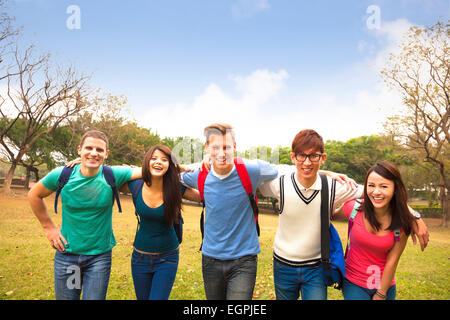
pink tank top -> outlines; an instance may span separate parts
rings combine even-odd
[[[359,286],[370,289],[378,289],[380,285],[389,250],[394,246],[394,232],[392,231],[385,235],[375,235],[367,231],[364,224],[362,212],[358,212],[355,218],[349,237],[349,248],[346,260],[346,270],[345,277],[353,283]],[[355,204],[355,199],[344,203],[344,212],[349,218]],[[391,286],[395,284],[395,275],[394,277]]]

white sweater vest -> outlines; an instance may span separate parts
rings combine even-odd
[[[280,178],[280,209],[279,224],[274,243],[274,258],[283,263],[295,266],[309,265],[318,263],[321,257],[321,240],[320,233],[321,229],[320,222],[321,191],[317,188],[309,191],[309,197],[306,197],[302,192],[296,182],[295,173]],[[332,211],[334,207],[334,199],[335,195],[336,181],[327,176],[329,188],[329,207]]]

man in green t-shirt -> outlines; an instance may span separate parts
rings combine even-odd
[[[113,199],[112,190],[104,177],[102,164],[109,154],[107,137],[100,131],[92,130],[84,134],[78,147],[78,153],[81,159],[81,164],[75,166],[67,183],[61,192],[62,212],[62,225],[60,229],[55,225],[50,217],[43,199],[57,190],[59,177],[64,167],[56,168],[49,173],[30,190],[28,197],[32,210],[40,222],[51,245],[56,251],[54,264],[55,292],[56,299],[79,299],[83,290],[83,299],[92,299],[96,300],[105,299],[108,285],[111,267],[111,250],[116,244],[112,228],[112,215]],[[118,188],[127,181],[142,177],[141,168],[132,168],[117,166],[113,166],[112,171]]]

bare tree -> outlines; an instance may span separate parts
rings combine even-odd
[[[6,69],[4,56],[12,53],[11,48],[15,41],[18,35],[20,30],[15,27],[13,23],[14,19],[9,16],[4,10],[5,10],[7,6],[5,0],[0,0],[0,69],[2,70]],[[0,80],[5,78],[7,76],[3,74],[0,76]]]
[[[5,80],[7,84],[7,93],[0,97],[0,115],[3,119],[7,119],[0,128],[0,143],[11,162],[11,166],[5,178],[4,191],[10,192],[11,183],[16,167],[33,144],[42,136],[53,132],[65,120],[89,107],[88,99],[90,92],[87,83],[89,76],[80,76],[70,67],[65,69],[58,67],[51,69],[49,56],[45,55],[34,58],[33,47],[29,47],[22,55],[17,48],[14,53],[14,67],[9,68]],[[25,124],[23,136],[20,142],[13,144],[7,135],[19,119]]]
[[[449,207],[449,198],[450,132],[450,93],[449,89],[450,67],[450,49],[449,45],[450,33],[450,25],[439,22],[433,26],[425,28],[415,26],[411,27],[407,35],[406,41],[402,44],[400,54],[391,54],[386,67],[382,70],[381,74],[385,81],[393,88],[398,89],[403,98],[403,110],[401,114],[388,119],[386,126],[395,137],[410,150],[420,155],[422,160],[433,165],[439,171],[439,180],[440,196],[443,212],[443,226],[448,227],[450,218]]]

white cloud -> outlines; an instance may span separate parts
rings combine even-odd
[[[380,29],[374,29],[369,31],[373,36],[373,43],[364,40],[358,41],[358,52],[366,54],[367,58],[361,61],[356,62],[352,70],[347,76],[356,80],[348,83],[352,98],[351,101],[338,101],[337,108],[333,114],[335,115],[335,123],[346,124],[334,130],[337,140],[344,140],[362,135],[377,134],[383,132],[383,124],[388,117],[398,113],[401,109],[402,103],[402,99],[398,92],[389,89],[383,81],[380,75],[380,71],[386,66],[390,53],[400,53],[400,46],[404,40],[405,34],[412,25],[407,19],[399,19],[394,21],[382,21]],[[330,139],[325,133],[323,138]],[[359,81],[365,85],[358,85],[358,81]]]
[[[255,14],[261,11],[268,10],[270,7],[268,0],[238,0],[231,5],[231,11],[233,18],[238,19],[244,19],[252,17]]]
[[[342,78],[347,79],[345,92],[333,91],[328,91],[324,94],[327,84],[322,83],[317,85],[317,89],[310,92],[302,92],[297,101],[291,100],[288,107],[282,109],[290,111],[272,120],[272,127],[278,139],[278,144],[289,145],[295,134],[301,129],[310,128],[315,130],[323,136],[324,140],[338,140],[345,141],[351,138],[363,135],[379,134],[383,132],[383,123],[391,116],[399,112],[402,104],[401,96],[396,92],[389,89],[381,80],[379,73],[385,65],[390,53],[398,53],[404,35],[412,25],[407,19],[399,19],[394,21],[383,22],[380,29],[372,31],[375,44],[364,40],[358,41],[358,51],[362,53],[366,52],[368,58],[361,61],[356,62]],[[276,143],[277,139],[266,138],[272,143]],[[274,125],[275,121],[281,123]]]
[[[382,48],[377,54],[375,58],[370,65],[377,72],[381,70],[385,65],[390,53],[398,53],[400,50],[400,46],[404,39],[404,36],[411,26],[413,26],[408,20],[404,19],[398,19],[394,21],[387,21],[382,23],[380,29],[373,30],[373,34],[379,42],[379,44]]]
[[[277,94],[283,85],[283,81],[289,77],[285,70],[282,70],[277,73],[271,72],[267,70],[256,70],[251,75],[246,77],[238,76],[231,76],[230,78],[235,82],[237,90],[243,94],[242,101],[244,105],[255,107],[264,103]]]
[[[203,140],[203,128],[214,122],[224,122],[229,123],[235,127],[240,150],[258,144],[264,144],[265,140],[255,139],[257,134],[265,129],[259,124],[267,122],[263,119],[266,115],[260,110],[269,103],[271,99],[278,95],[288,77],[288,73],[284,70],[274,72],[267,70],[256,70],[247,76],[233,75],[228,78],[235,83],[235,90],[240,93],[237,98],[233,98],[232,93],[228,93],[214,83],[209,84],[202,93],[193,98],[192,102],[181,102],[173,105],[153,106],[148,108],[148,112],[138,119],[139,124],[146,127],[146,123],[152,123],[154,129],[163,137],[189,136]]]
[[[380,30],[376,30],[374,34],[377,45],[372,47],[371,51],[377,49],[371,57],[354,64],[342,78],[347,80],[345,90],[330,91],[325,83],[318,83],[315,89],[291,88],[284,90],[290,74],[285,70],[274,71],[258,69],[247,75],[231,75],[227,78],[233,82],[235,91],[227,92],[215,83],[211,83],[199,94],[190,101],[184,101],[173,105],[153,106],[137,121],[144,126],[148,123],[163,137],[189,136],[203,141],[203,127],[215,122],[227,122],[234,126],[236,132],[237,148],[241,151],[253,146],[264,145],[274,147],[279,146],[290,146],[293,138],[298,131],[308,128],[314,129],[326,140],[338,140],[345,141],[354,137],[381,133],[387,117],[394,114],[401,104],[401,98],[397,93],[390,90],[380,81],[379,72],[390,52],[395,52],[402,39],[404,33],[411,25],[407,20],[402,19],[390,22],[384,22]]]

